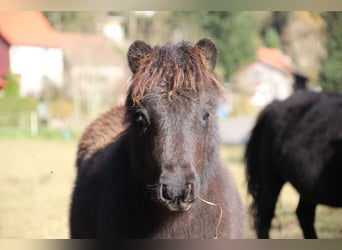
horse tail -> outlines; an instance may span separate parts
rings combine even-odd
[[[259,207],[259,203],[262,187],[262,178],[264,169],[270,169],[272,164],[271,153],[273,142],[274,136],[274,126],[272,121],[274,120],[274,114],[273,110],[274,106],[279,102],[275,101],[268,105],[259,115],[253,128],[251,132],[250,137],[247,143],[244,156],[246,165],[245,173],[247,182],[247,190],[248,194],[252,196],[252,202],[249,209],[254,219],[255,225],[257,224],[259,219],[258,216],[260,208]]]

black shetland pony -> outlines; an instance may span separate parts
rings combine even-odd
[[[214,71],[217,55],[216,45],[209,39],[201,39],[194,46],[186,42],[173,45],[152,47],[141,41],[136,41],[130,46],[127,56],[132,75],[125,105],[109,110],[88,126],[79,144],[77,158],[77,177],[72,198],[70,217],[70,232],[72,238],[170,238],[174,239],[242,238],[244,229],[244,213],[238,192],[231,175],[220,163],[218,150],[219,145],[215,113],[218,98],[221,94],[222,88]]]
[[[296,213],[305,238],[318,238],[314,226],[316,204],[322,204],[335,207],[342,207],[342,95],[334,93],[322,92],[317,93],[306,91],[298,91],[284,101],[276,101],[267,106],[261,113],[258,118],[246,148],[245,157],[247,165],[246,174],[248,185],[248,191],[253,199],[251,210],[253,214],[255,226],[258,238],[268,238],[277,198],[282,187],[285,182],[290,182],[300,195],[300,199]]]

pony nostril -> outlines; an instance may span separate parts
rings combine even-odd
[[[184,201],[187,202],[193,202],[194,198],[194,184],[192,183],[188,183],[186,189],[184,196]]]
[[[192,183],[187,183],[184,190],[178,194],[174,194],[168,189],[167,185],[163,184],[160,184],[159,189],[159,199],[167,204],[171,203],[175,204],[186,203],[192,203],[194,200],[194,184]]]
[[[167,191],[167,186],[165,184],[161,184],[160,187],[160,189],[159,190],[161,199],[164,200],[171,201],[172,199],[169,195]]]

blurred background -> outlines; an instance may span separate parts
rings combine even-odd
[[[78,140],[87,123],[112,106],[123,103],[130,74],[126,59],[126,52],[132,41],[139,39],[153,45],[189,40],[194,43],[202,37],[211,37],[219,48],[219,58],[217,71],[225,87],[225,98],[221,103],[218,111],[223,160],[234,171],[246,208],[249,200],[246,194],[243,158],[244,145],[257,115],[264,106],[276,99],[285,99],[298,89],[342,91],[342,12],[315,12],[303,11],[287,12],[269,11],[247,12],[190,12],[147,11],[121,12],[113,11],[91,12],[68,12],[10,11],[0,13],[0,153],[0,238],[68,238],[68,213],[70,196],[75,175],[75,158]],[[281,195],[271,233],[272,238],[302,238],[301,232],[294,214],[299,197],[290,186],[286,186]],[[319,206],[316,225],[321,238],[342,238],[342,221],[338,210]],[[254,232],[249,222],[246,238],[255,238]]]

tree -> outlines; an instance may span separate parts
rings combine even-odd
[[[273,48],[280,48],[281,46],[281,44],[279,36],[277,32],[274,28],[270,27],[272,28],[268,28],[265,32],[264,41],[265,46]]]
[[[48,20],[55,29],[60,31],[75,32],[79,32],[92,33],[97,31],[97,25],[106,14],[106,12],[72,11],[44,11],[43,13]]]
[[[199,22],[206,33],[215,40],[219,50],[219,65],[221,69],[224,80],[229,80],[233,73],[237,71],[241,67],[247,64],[255,58],[257,36],[257,31],[250,15],[248,12],[201,12],[199,15]]]
[[[309,77],[309,78],[313,83],[317,82],[319,71],[321,66],[321,62],[324,57],[326,52],[324,42],[324,36],[323,31],[324,25],[324,21],[319,13],[306,11],[297,11],[295,12],[291,12],[288,19],[288,23],[283,32],[283,38],[284,50],[292,59],[296,68]]]
[[[264,45],[268,47],[277,48],[282,49],[283,41],[282,42],[283,36],[283,32],[288,22],[288,20],[289,12],[283,11],[275,11],[273,12],[255,12],[252,14],[259,16],[257,20],[255,21],[258,21],[260,26],[259,28],[260,32],[260,35]],[[258,20],[260,17],[261,16],[261,20]]]
[[[126,23],[128,36],[130,40],[139,39],[151,44],[161,44],[178,42],[182,40],[196,41],[198,39],[203,36],[201,27],[198,23],[196,12],[180,11],[175,12],[165,11],[157,11],[152,14],[150,12],[146,13],[144,12],[122,12],[121,14],[126,17],[127,21]]]
[[[342,12],[325,12],[321,14],[326,23],[325,31],[327,54],[320,71],[319,77],[321,85],[324,89],[327,89],[342,92]]]
[[[19,84],[16,79],[14,75],[11,73],[9,73],[6,77],[6,81],[7,83],[4,94],[3,98],[19,98],[20,90]]]

